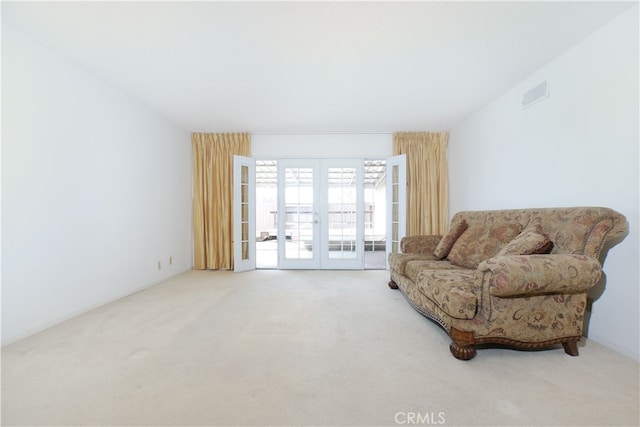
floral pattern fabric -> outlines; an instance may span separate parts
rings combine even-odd
[[[474,236],[479,237],[506,224],[516,224],[518,231],[504,243],[503,247],[523,230],[523,234],[533,232],[546,237],[555,245],[549,254],[513,255],[496,256],[500,249],[487,249],[482,242],[475,244],[471,241],[465,246],[490,255],[477,263],[477,268],[461,268],[446,260],[438,260],[433,252],[438,243],[423,241],[423,250],[430,251],[425,246],[431,245],[431,254],[414,254],[406,253],[390,255],[391,278],[399,287],[414,308],[435,321],[448,331],[453,327],[461,331],[473,331],[475,342],[518,343],[531,347],[568,338],[574,339],[582,334],[587,298],[587,290],[598,282],[602,273],[599,255],[606,243],[628,233],[628,224],[624,216],[612,209],[596,207],[561,208],[458,212],[452,219],[451,224],[467,221],[469,229],[476,228]],[[536,243],[542,242],[538,236],[533,236]],[[407,248],[417,248],[421,245],[408,245]],[[479,259],[476,253],[471,259]]]
[[[456,269],[454,270],[424,270],[420,273],[420,277],[416,282],[419,291],[428,298],[435,302],[437,306],[451,317],[461,319],[471,319],[476,315],[477,299],[473,291],[475,275],[475,271],[467,269]]]
[[[584,292],[596,284],[601,276],[601,267],[598,261],[594,258],[582,255],[532,255],[530,256],[512,256],[496,257],[486,261],[481,264],[478,271],[491,273],[488,284],[491,295],[503,297],[549,293],[575,293]]]
[[[469,226],[455,242],[452,247],[447,258],[452,264],[463,267],[473,269],[477,268],[479,263],[493,256],[504,246],[520,233],[522,226],[518,224],[503,223],[494,225],[475,225]]]
[[[406,265],[412,261],[437,261],[432,253],[423,254],[421,253],[410,253],[406,254],[402,253],[391,253],[388,258],[390,270],[395,271],[401,274],[406,275]]]
[[[428,254],[433,255],[434,250],[442,238],[442,236],[434,235],[422,235],[418,236],[410,236],[404,237],[401,241],[401,246],[400,248],[402,253],[413,253]]]
[[[405,276],[406,276],[413,281],[418,281],[418,274],[424,271],[447,270],[458,270],[469,271],[460,267],[459,267],[447,262],[443,262],[439,260],[418,260],[414,259],[409,261],[405,265]]]
[[[548,236],[532,230],[525,230],[508,243],[496,254],[497,256],[512,255],[546,254],[552,251],[553,245]]]
[[[455,243],[458,239],[468,227],[467,221],[463,220],[462,221],[454,224],[453,223],[451,227],[444,237],[439,242],[434,251],[434,255],[439,259],[442,259],[446,257]]]

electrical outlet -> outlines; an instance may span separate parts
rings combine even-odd
[[[157,264],[157,269],[160,270],[161,270],[162,266],[161,265],[161,261],[158,261]]]
[[[170,256],[169,259],[169,265],[172,265],[173,261],[172,256]]]

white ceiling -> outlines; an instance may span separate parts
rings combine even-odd
[[[272,133],[337,132],[381,132],[421,130],[445,130],[501,94],[626,10],[633,2],[235,2],[2,2],[2,22],[59,52],[63,56],[153,108],[186,130],[215,132],[242,131]]]

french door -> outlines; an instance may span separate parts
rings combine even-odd
[[[280,159],[277,168],[277,206],[266,209],[267,214],[275,213],[275,231],[277,242],[277,267],[281,269],[364,269],[365,236],[364,181],[364,161],[360,159]],[[234,271],[252,270],[256,268],[256,168],[254,159],[234,155]],[[386,253],[398,252],[401,238],[405,236],[406,196],[406,158],[403,154],[386,160],[386,172],[382,178],[377,178],[375,182],[386,182],[386,207],[385,211],[386,221]],[[375,250],[370,241],[368,250]],[[371,225],[371,217],[366,224]]]
[[[278,264],[280,269],[363,269],[364,262],[363,159],[285,159],[278,162]]]

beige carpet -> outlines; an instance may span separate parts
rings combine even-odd
[[[588,339],[580,345],[580,357],[569,357],[559,346],[551,350],[526,352],[503,349],[482,349],[473,361],[461,362],[449,355],[447,335],[437,326],[414,311],[398,291],[388,289],[386,271],[257,271],[245,273],[192,271],[147,290],[102,307],[2,349],[2,425],[299,425],[472,425],[495,426],[639,425],[639,364]]]

